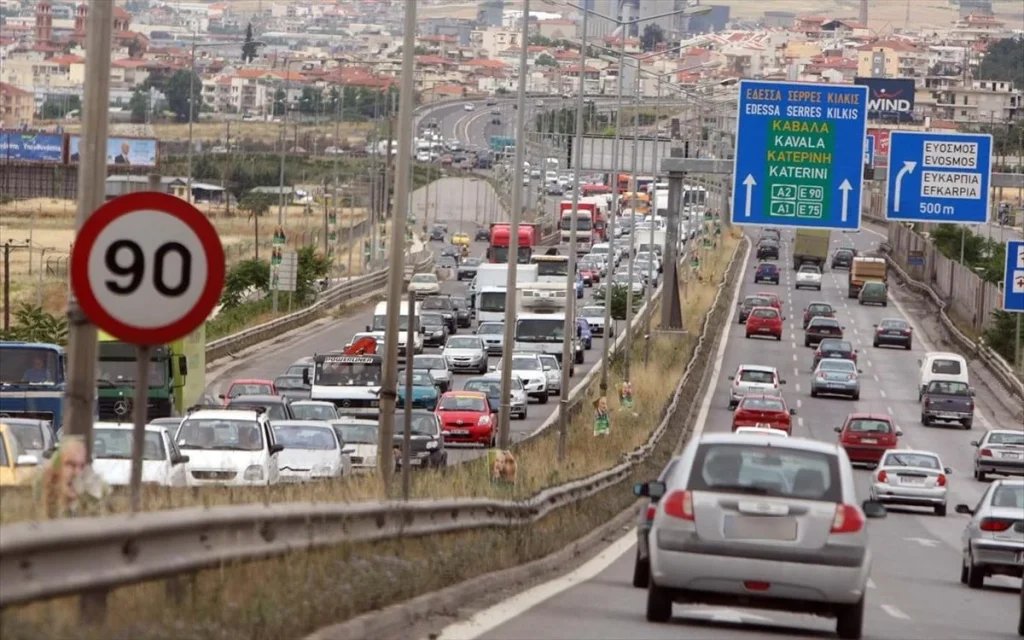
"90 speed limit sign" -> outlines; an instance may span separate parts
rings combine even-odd
[[[89,217],[79,232],[72,251],[70,266],[71,287],[84,313],[99,328],[126,342],[142,345],[162,344],[185,336],[201,325],[216,306],[224,284],[225,262],[223,248],[216,230],[203,213],[180,198],[158,192],[141,192],[122,196],[104,204]]]

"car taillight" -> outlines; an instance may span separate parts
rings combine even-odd
[[[910,336],[912,332],[912,329],[908,328],[903,331],[903,335],[908,336]]]
[[[884,483],[888,483],[888,478],[887,471],[883,470],[878,473],[877,478],[878,482]]]
[[[973,400],[968,400],[967,404],[968,410],[973,411],[975,407],[974,402]]]
[[[884,333],[885,330],[881,327],[879,327],[876,332],[880,334]]]
[[[928,408],[930,406],[931,402],[931,398],[926,397],[924,400],[924,404],[925,408]]]
[[[861,512],[856,506],[841,503],[837,504],[834,518],[830,532],[832,534],[855,533],[861,531],[865,523],[864,518]]]
[[[985,457],[993,457],[993,454],[991,450],[986,448],[984,448],[980,450],[980,456]]]
[[[981,530],[989,532],[1002,532],[1007,530],[1014,524],[1013,520],[1001,518],[984,518],[979,525]]]
[[[944,487],[946,486],[947,482],[946,476],[943,474],[939,474],[937,478],[937,486]]]
[[[763,581],[744,581],[744,586],[747,590],[754,591],[766,591],[770,589],[770,583]]]
[[[692,501],[692,492],[687,490],[685,491],[675,491],[663,499],[664,507],[664,511],[666,515],[684,520],[691,521],[695,520]]]
[[[645,518],[646,522],[652,522],[655,517],[657,509],[656,504],[649,504],[646,509]]]

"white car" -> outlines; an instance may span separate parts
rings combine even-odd
[[[344,417],[330,423],[350,458],[352,472],[372,472],[377,468],[378,445],[378,434],[379,426],[377,421],[364,419]]]
[[[820,291],[822,286],[822,275],[821,271],[817,266],[811,265],[802,265],[796,275],[795,289],[808,288],[812,288]]]
[[[605,307],[596,305],[583,306],[579,313],[579,317],[585,318],[590,326],[592,336],[599,336],[603,337],[605,334]],[[610,329],[608,337],[614,338],[614,329]]]
[[[873,473],[869,499],[888,505],[912,506],[933,509],[936,515],[945,517],[948,485],[948,475],[953,472],[949,467],[945,467],[936,453],[925,451],[890,449],[884,455]]]
[[[760,427],[737,427],[732,433],[740,434],[761,435],[779,437],[789,437],[789,434],[785,430]]]
[[[471,103],[467,103],[465,104],[464,105],[464,111],[469,112],[471,112],[475,110],[475,106]]]
[[[129,423],[122,424],[98,422],[93,426],[93,470],[110,486],[126,486],[130,484],[133,434],[133,425]],[[168,487],[185,487],[186,483],[188,456],[183,456],[175,445],[166,428],[147,424],[145,431],[145,439],[143,447],[142,483]]]
[[[482,338],[475,336],[452,336],[446,343],[442,351],[442,355],[451,370],[472,370],[482,375],[488,372],[488,351]]]
[[[425,297],[431,295],[435,295],[440,293],[440,283],[436,274],[432,273],[421,273],[419,274],[414,274],[411,279],[408,286],[408,292],[417,297]]]
[[[561,386],[562,371],[557,357],[551,354],[539,354],[543,366],[549,392],[555,395],[561,395],[562,391]]]
[[[292,414],[296,420],[305,420],[330,421],[337,419],[339,416],[336,405],[329,401],[304,399],[304,400],[293,401],[290,405]]]
[[[732,382],[730,388],[729,407],[734,408],[747,393],[771,393],[779,389],[780,385],[786,384],[785,380],[781,379],[776,367],[748,364],[740,364],[733,376],[729,376],[728,380]]]
[[[547,384],[547,380],[541,360],[537,354],[529,353],[512,353],[512,375],[519,378],[522,382],[528,397],[535,398],[542,404],[547,404],[550,391]],[[500,373],[503,369],[503,360],[499,360],[498,365],[491,370]]]
[[[322,420],[277,420],[272,425],[275,436],[284,449],[279,455],[280,475],[281,481],[294,483],[321,480],[339,479],[350,474],[352,465],[349,455],[355,451],[351,448],[344,449],[335,431],[329,422]]]
[[[426,151],[422,151],[417,153],[415,158],[417,162],[425,163],[430,162],[432,158],[430,153]]]
[[[280,476],[278,457],[283,448],[276,440],[265,411],[253,409],[217,409],[196,411],[187,415],[178,428],[175,438],[176,446],[191,459],[187,464],[188,475],[186,483],[188,487],[217,485],[224,486],[258,486],[277,485]]]

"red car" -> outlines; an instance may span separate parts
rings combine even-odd
[[[470,444],[481,444],[485,446],[493,446],[496,440],[497,422],[495,415],[491,413],[487,396],[484,392],[470,391],[457,391],[444,393],[438,402],[435,412],[440,419],[446,442]]]
[[[892,417],[886,414],[855,413],[848,415],[843,426],[834,428],[839,435],[839,442],[853,463],[878,464],[886,450],[898,448],[898,440],[902,433],[896,426]]]
[[[224,401],[225,406],[230,403],[231,399],[244,395],[279,395],[273,381],[264,379],[237,379],[231,383],[226,394],[220,394],[218,397]]]
[[[803,327],[805,330],[813,317],[820,317],[835,318],[835,312],[833,308],[829,303],[819,302],[814,302],[804,309],[803,320]]]
[[[781,298],[778,294],[769,292],[757,292],[756,295],[768,298],[770,306],[781,311],[782,307],[782,302]]]
[[[732,427],[733,432],[740,427],[756,427],[776,429],[784,431],[791,436],[792,426],[791,416],[796,414],[796,410],[788,408],[787,404],[781,396],[760,394],[752,395],[747,394],[740,402],[734,412]]]
[[[600,282],[600,271],[597,267],[584,266],[579,268],[579,272],[586,286],[592,286]]]
[[[746,323],[746,338],[750,338],[754,335],[765,336],[771,336],[780,341],[782,340],[783,322],[784,318],[781,314],[780,310],[774,307],[755,307],[751,311]]]

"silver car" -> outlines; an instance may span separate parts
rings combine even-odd
[[[332,421],[336,420],[340,417],[336,407],[333,402],[316,400],[299,400],[291,403],[291,411],[296,420],[317,420]]]
[[[843,395],[848,396],[855,400],[860,400],[860,386],[859,375],[861,371],[853,361],[844,359],[826,358],[819,362],[813,374],[810,393],[811,397],[817,397],[821,395]]]
[[[482,339],[477,336],[453,336],[448,340],[443,349],[442,354],[450,369],[456,371],[473,371],[481,375],[488,372],[488,351]]]
[[[48,420],[29,418],[3,417],[0,421],[6,424],[17,441],[22,453],[34,457],[41,462],[51,456],[56,447],[56,438]],[[180,418],[174,426],[180,423]]]
[[[1024,479],[998,479],[991,483],[975,509],[966,504],[957,504],[955,512],[973,516],[962,534],[962,563],[960,581],[973,589],[982,588],[985,577],[997,575],[1024,577]]]
[[[561,386],[562,373],[558,358],[551,354],[539,354],[543,366],[548,388],[551,393],[555,395],[561,395],[562,391]]]
[[[785,380],[780,378],[778,371],[775,367],[760,365],[740,364],[733,376],[729,376],[728,380],[732,382],[729,389],[729,408],[735,408],[747,393],[770,393],[779,389],[780,385],[786,384]]]
[[[445,358],[441,355],[425,354],[414,355],[413,362],[413,370],[427,371],[438,387],[442,394],[452,389],[452,375]]]
[[[885,517],[885,508],[875,501],[857,505],[852,464],[840,446],[808,439],[725,433],[716,433],[689,442],[680,457],[679,465],[665,483],[638,484],[633,493],[642,496],[664,494],[657,504],[650,536],[650,573],[645,616],[650,622],[666,622],[672,617],[673,603],[732,605],[835,617],[838,637],[860,639],[871,560],[866,517]]]
[[[869,499],[886,504],[932,508],[937,516],[945,516],[948,484],[948,475],[952,473],[952,469],[943,465],[938,455],[932,452],[911,450],[891,449],[885,453],[873,474]]]
[[[504,324],[499,322],[483,322],[478,327],[476,332],[477,336],[483,340],[489,354],[500,356],[503,352],[504,330]]]
[[[980,481],[985,481],[988,474],[1013,475],[1024,475],[1024,431],[1004,429],[990,430],[978,441],[972,441],[971,445],[977,448],[974,458],[974,478]]]

